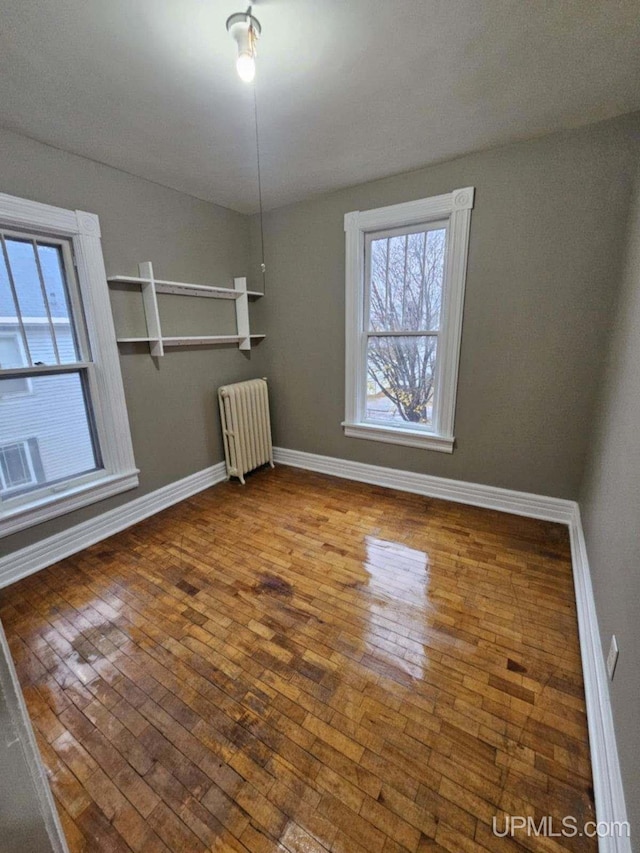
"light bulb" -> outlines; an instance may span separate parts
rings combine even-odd
[[[256,50],[255,45],[261,33],[261,24],[251,13],[251,5],[246,12],[233,14],[227,19],[226,26],[227,30],[235,41],[237,45],[237,52],[236,69],[241,80],[247,83],[253,82],[255,75],[255,62]]]
[[[248,53],[244,52],[239,54],[236,63],[236,68],[239,76],[245,83],[250,83],[254,80],[256,67],[254,57]]]

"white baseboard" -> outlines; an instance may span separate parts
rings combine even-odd
[[[470,483],[346,460],[299,451],[274,447],[274,461],[287,465],[349,479],[427,496],[535,518],[569,524],[573,515],[575,505],[574,501],[548,497],[496,487]]]
[[[0,589],[22,578],[84,549],[166,508],[224,480],[226,476],[226,465],[222,462],[128,502],[120,506],[4,557],[0,559]]]
[[[614,727],[608,679],[600,636],[585,539],[578,504],[569,525],[574,583],[579,629],[581,655],[584,683],[597,820],[611,823],[628,821]],[[599,838],[599,853],[632,853],[631,840],[628,836]]]
[[[574,501],[552,498],[500,488],[419,474],[283,448],[274,448],[274,460],[279,463],[353,480],[510,513],[567,524],[570,532],[573,571],[586,702],[597,820],[609,823],[626,822],[627,818],[608,684],[598,626],[585,541],[578,504]],[[630,838],[613,836],[599,838],[599,853],[631,853]]]

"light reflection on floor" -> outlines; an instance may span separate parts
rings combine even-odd
[[[366,561],[364,567],[369,574],[368,587],[371,594],[369,638],[365,638],[368,646],[380,656],[380,629],[387,623],[390,631],[394,629],[394,623],[403,622],[415,640],[406,651],[406,660],[399,659],[397,646],[384,657],[395,667],[399,667],[410,676],[421,679],[428,662],[428,649],[422,641],[425,633],[425,616],[430,608],[428,593],[430,578],[430,562],[427,554],[397,542],[366,536]]]

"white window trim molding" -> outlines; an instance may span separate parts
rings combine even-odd
[[[71,240],[78,283],[84,308],[86,330],[93,359],[92,379],[95,390],[91,400],[99,439],[103,466],[97,477],[89,482],[69,483],[69,487],[55,493],[35,497],[31,503],[5,507],[0,512],[0,537],[7,535],[137,486],[139,472],[136,468],[130,430],[102,251],[100,223],[97,215],[85,211],[64,209],[0,193],[0,223],[2,227],[26,229]]]
[[[370,210],[348,212],[344,218],[346,261],[345,273],[346,293],[346,335],[345,420],[342,425],[346,436],[452,453],[455,445],[454,423],[471,212],[474,201],[474,187],[465,187],[442,195]],[[448,231],[441,327],[436,382],[438,400],[433,431],[372,424],[363,420],[364,407],[362,378],[366,369],[361,341],[364,330],[365,246],[365,234],[373,231],[421,224],[441,220],[447,221]]]

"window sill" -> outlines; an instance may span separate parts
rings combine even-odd
[[[359,423],[351,423],[343,422],[344,436],[407,446],[448,453],[453,453],[455,437],[445,437],[430,433],[422,433],[414,430]]]
[[[0,538],[96,502],[137,487],[139,482],[138,469],[129,472],[102,476],[99,480],[94,480],[71,487],[63,493],[50,494],[39,498],[28,504],[17,505],[0,510]]]

